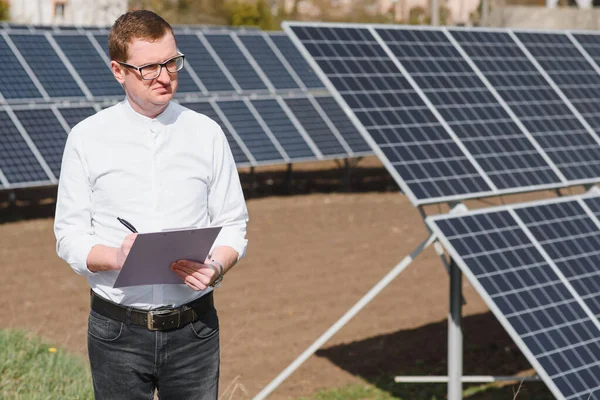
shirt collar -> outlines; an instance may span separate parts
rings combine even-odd
[[[150,127],[153,123],[155,124],[157,123],[153,121],[157,121],[164,126],[174,122],[174,117],[173,106],[171,101],[165,110],[155,118],[150,118],[143,115],[134,110],[126,97],[122,104],[122,108],[127,118],[131,121],[146,128]]]

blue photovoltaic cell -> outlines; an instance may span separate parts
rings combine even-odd
[[[5,99],[20,99],[41,98],[42,96],[31,79],[14,54],[2,36],[0,38],[0,58],[3,64],[2,69],[3,82],[0,86],[0,91]]]
[[[50,181],[48,177],[23,138],[14,124],[6,112],[0,110],[0,129],[2,140],[0,140],[0,168],[7,179],[11,184],[25,183],[29,183],[45,181]]]
[[[315,158],[315,155],[310,148],[307,143],[296,128],[283,109],[275,99],[267,99],[265,100],[256,100],[250,101],[268,127],[291,159],[296,159]]]
[[[557,33],[531,33],[520,32],[516,35],[565,95],[596,132],[600,132],[600,116],[598,112],[598,105],[600,101],[600,75],[593,67],[565,34]]]
[[[51,25],[33,25],[34,30],[39,31],[53,31],[54,29],[55,28]]]
[[[583,208],[576,200],[560,203],[521,208],[516,210],[517,214],[569,282],[596,316],[600,318],[600,268],[600,230]]]
[[[216,34],[208,34],[204,36],[235,79],[240,87],[243,91],[262,90],[267,90],[266,86],[232,38],[231,36],[224,34],[220,35]]]
[[[367,29],[343,27],[313,27],[291,26],[293,32],[311,55],[382,151],[389,164],[400,176],[418,201],[492,191],[475,167],[429,109],[381,46]]]
[[[590,197],[592,198],[588,198],[584,199],[584,203],[588,206],[594,215],[599,219],[600,219],[600,197]]]
[[[348,154],[337,138],[312,104],[307,98],[288,98],[285,102],[323,155],[328,156],[334,155],[345,156]]]
[[[189,63],[200,80],[209,92],[230,91],[234,91],[234,88],[226,76],[220,68],[214,59],[197,36],[193,35],[177,35],[177,43],[179,48],[186,56],[186,63]]]
[[[182,102],[181,105],[199,113],[204,114],[219,124],[226,136],[236,164],[245,164],[250,162],[239,145],[235,140],[219,116],[210,103],[206,102]]]
[[[94,36],[96,40],[105,52],[107,56],[109,56],[108,43],[108,35],[104,34],[95,34]]]
[[[506,32],[468,31],[450,30],[452,34],[510,107],[568,180],[596,179],[600,174],[600,147],[525,54]]]
[[[61,114],[69,126],[72,128],[80,122],[90,116],[95,114],[96,110],[91,107],[77,107],[75,108],[60,108],[59,110]]]
[[[193,93],[198,95],[202,95],[200,88],[198,87],[189,73],[184,67],[183,69],[177,72],[178,76],[178,88],[177,93]]]
[[[600,34],[589,32],[591,33],[572,34],[576,41],[580,43],[583,48],[590,56],[594,61],[597,66],[600,65]]]
[[[272,142],[246,105],[243,101],[221,101],[217,103],[234,129],[254,158],[258,162],[264,162],[283,161],[283,158]]]
[[[317,75],[312,69],[306,60],[287,36],[278,34],[269,34],[270,38],[301,80],[307,88],[324,88],[324,85]]]
[[[65,66],[44,35],[19,35],[11,34],[11,38],[39,80],[50,97],[84,97],[83,93]]]
[[[94,96],[120,96],[124,95],[124,91],[120,84],[116,81],[110,69],[104,60],[90,41],[87,36],[79,35],[55,35],[54,38],[61,48],[88,88]]]
[[[10,29],[17,30],[21,30],[30,31],[30,27],[29,25],[21,24],[17,24],[9,23],[7,24]]]
[[[48,165],[57,178],[60,174],[61,162],[67,135],[67,133],[54,114],[52,110],[36,110],[30,110],[14,111],[23,126]]]
[[[431,30],[377,29],[378,33],[439,112],[475,159],[499,189],[534,186],[561,183],[559,178],[533,145],[475,73],[443,32]]]
[[[516,342],[525,354],[536,359],[543,371],[536,367],[555,395],[559,393],[566,399],[600,399],[600,395],[593,393],[600,385],[600,331],[568,287],[560,278],[552,266],[547,263],[542,255],[508,211],[492,211],[473,215],[435,218],[429,221],[431,225],[435,225],[448,244],[458,254],[456,260],[476,286],[498,319],[506,321],[510,335],[521,340]]]
[[[266,41],[265,37],[258,35],[238,35],[238,37],[248,51],[259,65],[267,77],[276,89],[298,89],[299,87],[283,64]]]
[[[354,153],[372,153],[372,150],[363,137],[337,102],[333,97],[328,96],[326,97],[315,97],[315,99],[319,105],[325,112],[327,116],[334,125],[345,141]]]

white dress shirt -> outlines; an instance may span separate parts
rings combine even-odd
[[[245,238],[248,215],[236,167],[226,137],[217,123],[205,116],[174,103],[156,118],[150,119],[134,111],[126,100],[86,119],[73,128],[66,141],[59,183],[54,229],[57,240],[57,252],[78,274],[87,276],[90,286],[98,295],[120,304],[147,309],[165,305],[182,305],[210,291],[196,292],[184,284],[178,285],[149,285],[120,288],[112,288],[120,271],[103,271],[94,273],[87,269],[87,256],[94,245],[100,244],[118,248],[130,232],[116,218],[121,217],[133,224],[140,233],[153,232],[171,228],[224,226],[212,248],[225,245],[234,248],[241,258],[245,253],[247,242]]]

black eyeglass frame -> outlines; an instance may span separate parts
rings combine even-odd
[[[121,65],[128,68],[136,70],[139,72],[140,76],[143,80],[152,80],[157,78],[161,75],[163,66],[169,73],[174,73],[180,71],[184,66],[185,59],[185,55],[181,53],[169,59],[162,63],[154,63],[146,64],[142,66],[135,66],[127,63],[116,61]],[[158,65],[159,69],[157,74],[151,78],[144,77],[142,70],[151,66],[155,66]],[[178,58],[180,58],[183,60],[180,68],[173,71],[169,70],[167,64]]]

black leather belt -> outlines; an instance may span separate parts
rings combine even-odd
[[[194,301],[176,308],[164,308],[153,310],[144,310],[123,306],[108,300],[104,299],[91,291],[91,309],[104,316],[118,321],[146,327],[151,331],[175,329],[196,321],[199,316],[214,308],[213,291],[207,294]]]

